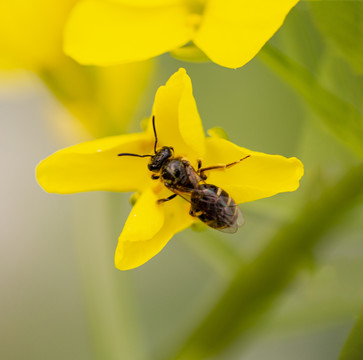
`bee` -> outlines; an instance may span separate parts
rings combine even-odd
[[[173,199],[179,195],[191,204],[189,215],[197,218],[210,227],[225,232],[234,233],[243,223],[243,216],[238,206],[226,191],[214,185],[206,183],[207,178],[206,171],[218,169],[226,169],[235,165],[249,157],[250,155],[229,164],[212,166],[203,168],[201,160],[198,160],[198,167],[196,171],[189,161],[181,157],[174,157],[174,149],[170,146],[164,146],[157,150],[158,139],[155,124],[155,116],[152,116],[152,123],[155,138],[153,155],[142,155],[130,153],[121,153],[117,156],[151,157],[148,168],[152,173],[151,178],[155,180],[160,179],[166,188],[173,192],[171,196],[158,200],[158,205]]]

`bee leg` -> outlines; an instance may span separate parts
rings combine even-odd
[[[153,180],[156,180],[160,178],[160,176],[155,174],[152,174],[151,177]]]
[[[158,205],[159,204],[169,201],[173,199],[177,196],[177,194],[173,194],[167,198],[157,200]]]
[[[199,174],[203,179],[205,176],[205,180],[207,178],[205,174],[203,173],[206,171],[218,169],[226,169],[231,167],[239,163],[243,160],[251,156],[249,155],[248,155],[243,158],[242,158],[237,161],[227,164],[223,165],[219,165],[203,168],[199,169]]]
[[[202,162],[199,158],[197,161],[197,173],[204,182],[207,178],[207,176],[203,173],[203,169],[201,169],[202,167]]]
[[[202,211],[198,209],[190,209],[189,214],[190,215],[194,217],[197,217],[203,214],[203,211]]]

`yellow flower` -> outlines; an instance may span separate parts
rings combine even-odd
[[[65,52],[79,62],[83,64],[106,65],[144,60],[179,48],[192,42],[200,49],[214,62],[225,67],[234,68],[240,67],[252,59],[280,27],[289,11],[296,5],[299,0],[182,0],[85,0],[76,5],[71,14],[65,31],[64,44]]]
[[[38,70],[45,66],[56,66],[63,59],[62,48],[61,44],[63,27],[69,12],[78,0],[13,0],[9,1],[3,0],[0,3],[0,59],[1,66],[6,64],[10,67],[17,67]]]
[[[134,268],[143,264],[157,254],[175,234],[191,225],[197,219],[189,215],[190,204],[179,196],[165,203],[158,204],[157,200],[173,194],[158,180],[152,180],[148,165],[150,158],[144,158],[127,156],[117,157],[119,153],[154,154],[154,131],[150,125],[145,132],[104,138],[70,147],[59,151],[42,161],[38,166],[36,171],[38,182],[46,192],[63,194],[97,190],[114,191],[136,191],[141,193],[127,220],[120,236],[115,256],[115,264],[118,269],[124,270]],[[180,69],[157,91],[153,108],[153,114],[156,120],[156,128],[158,139],[157,150],[164,146],[172,146],[175,152],[174,156],[180,156],[189,160],[192,166],[196,167],[198,159],[202,160],[203,167],[231,163],[250,154],[249,158],[228,169],[209,171],[207,182],[222,188],[230,194],[236,203],[241,203],[271,196],[280,192],[297,190],[303,171],[302,163],[297,158],[287,158],[277,155],[269,155],[242,148],[224,139],[210,137],[206,139],[193,95],[191,81],[184,69]]]
[[[38,74],[50,89],[93,136],[103,136],[122,132],[132,116],[150,78],[153,67],[152,61],[148,61],[105,68],[93,68],[82,66],[65,56],[62,49],[62,35],[64,26],[69,13],[78,0],[2,0],[0,4],[0,69],[15,69],[20,68],[30,70]]]

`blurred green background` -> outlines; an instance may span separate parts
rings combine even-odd
[[[39,161],[60,148],[92,138],[35,74],[23,71],[2,72],[0,78],[1,229],[0,276],[1,288],[0,359],[171,359],[200,322],[223,294],[239,268],[253,263],[286,223],[294,223],[304,207],[337,182],[351,168],[359,164],[359,155],[329,122],[332,118],[323,106],[326,100],[304,76],[285,65],[278,70],[267,46],[260,55],[242,68],[235,70],[223,68],[211,63],[184,63],[164,54],[154,62],[148,83],[126,128],[128,132],[139,131],[141,119],[150,115],[155,91],[180,67],[184,67],[191,78],[198,107],[205,129],[222,126],[233,142],[252,150],[297,157],[304,163],[305,173],[298,191],[241,205],[247,223],[233,236],[211,230],[196,232],[190,229],[176,235],[159,255],[135,270],[123,272],[114,269],[113,258],[118,236],[130,211],[129,194],[91,193],[61,196],[47,194],[35,183],[34,168]],[[218,351],[192,352],[183,358],[262,360],[267,359],[322,360],[337,359],[362,307],[363,301],[363,213],[362,194],[357,191],[357,201],[348,206],[342,205],[343,210],[323,232],[315,242],[311,242],[303,255],[287,252],[279,255],[296,259],[296,269],[290,265],[283,270],[289,278],[268,295],[260,291],[267,299],[245,297],[239,301],[239,292],[235,293],[235,306],[225,310],[233,318],[235,308],[257,303],[243,327],[237,326],[236,332]],[[284,25],[269,43],[272,48],[309,71],[313,78],[331,94],[362,112],[363,79],[325,20],[334,14],[302,1],[289,15]],[[308,229],[306,243],[310,243],[315,231],[310,225],[320,216],[318,211],[311,211],[311,217],[305,214],[300,229]],[[349,121],[339,111],[339,102],[329,100],[328,106],[349,133]],[[338,14],[362,14],[348,1]],[[301,80],[311,92],[298,85]],[[333,210],[321,207],[322,211]]]

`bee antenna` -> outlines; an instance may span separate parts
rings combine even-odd
[[[156,149],[158,140],[156,131],[155,122],[155,115],[153,115],[152,118],[153,129],[155,137],[154,150],[155,155],[156,153]]]
[[[128,153],[121,153],[117,155],[120,156],[131,156],[144,158],[145,157],[153,157],[153,155],[143,155]]]

